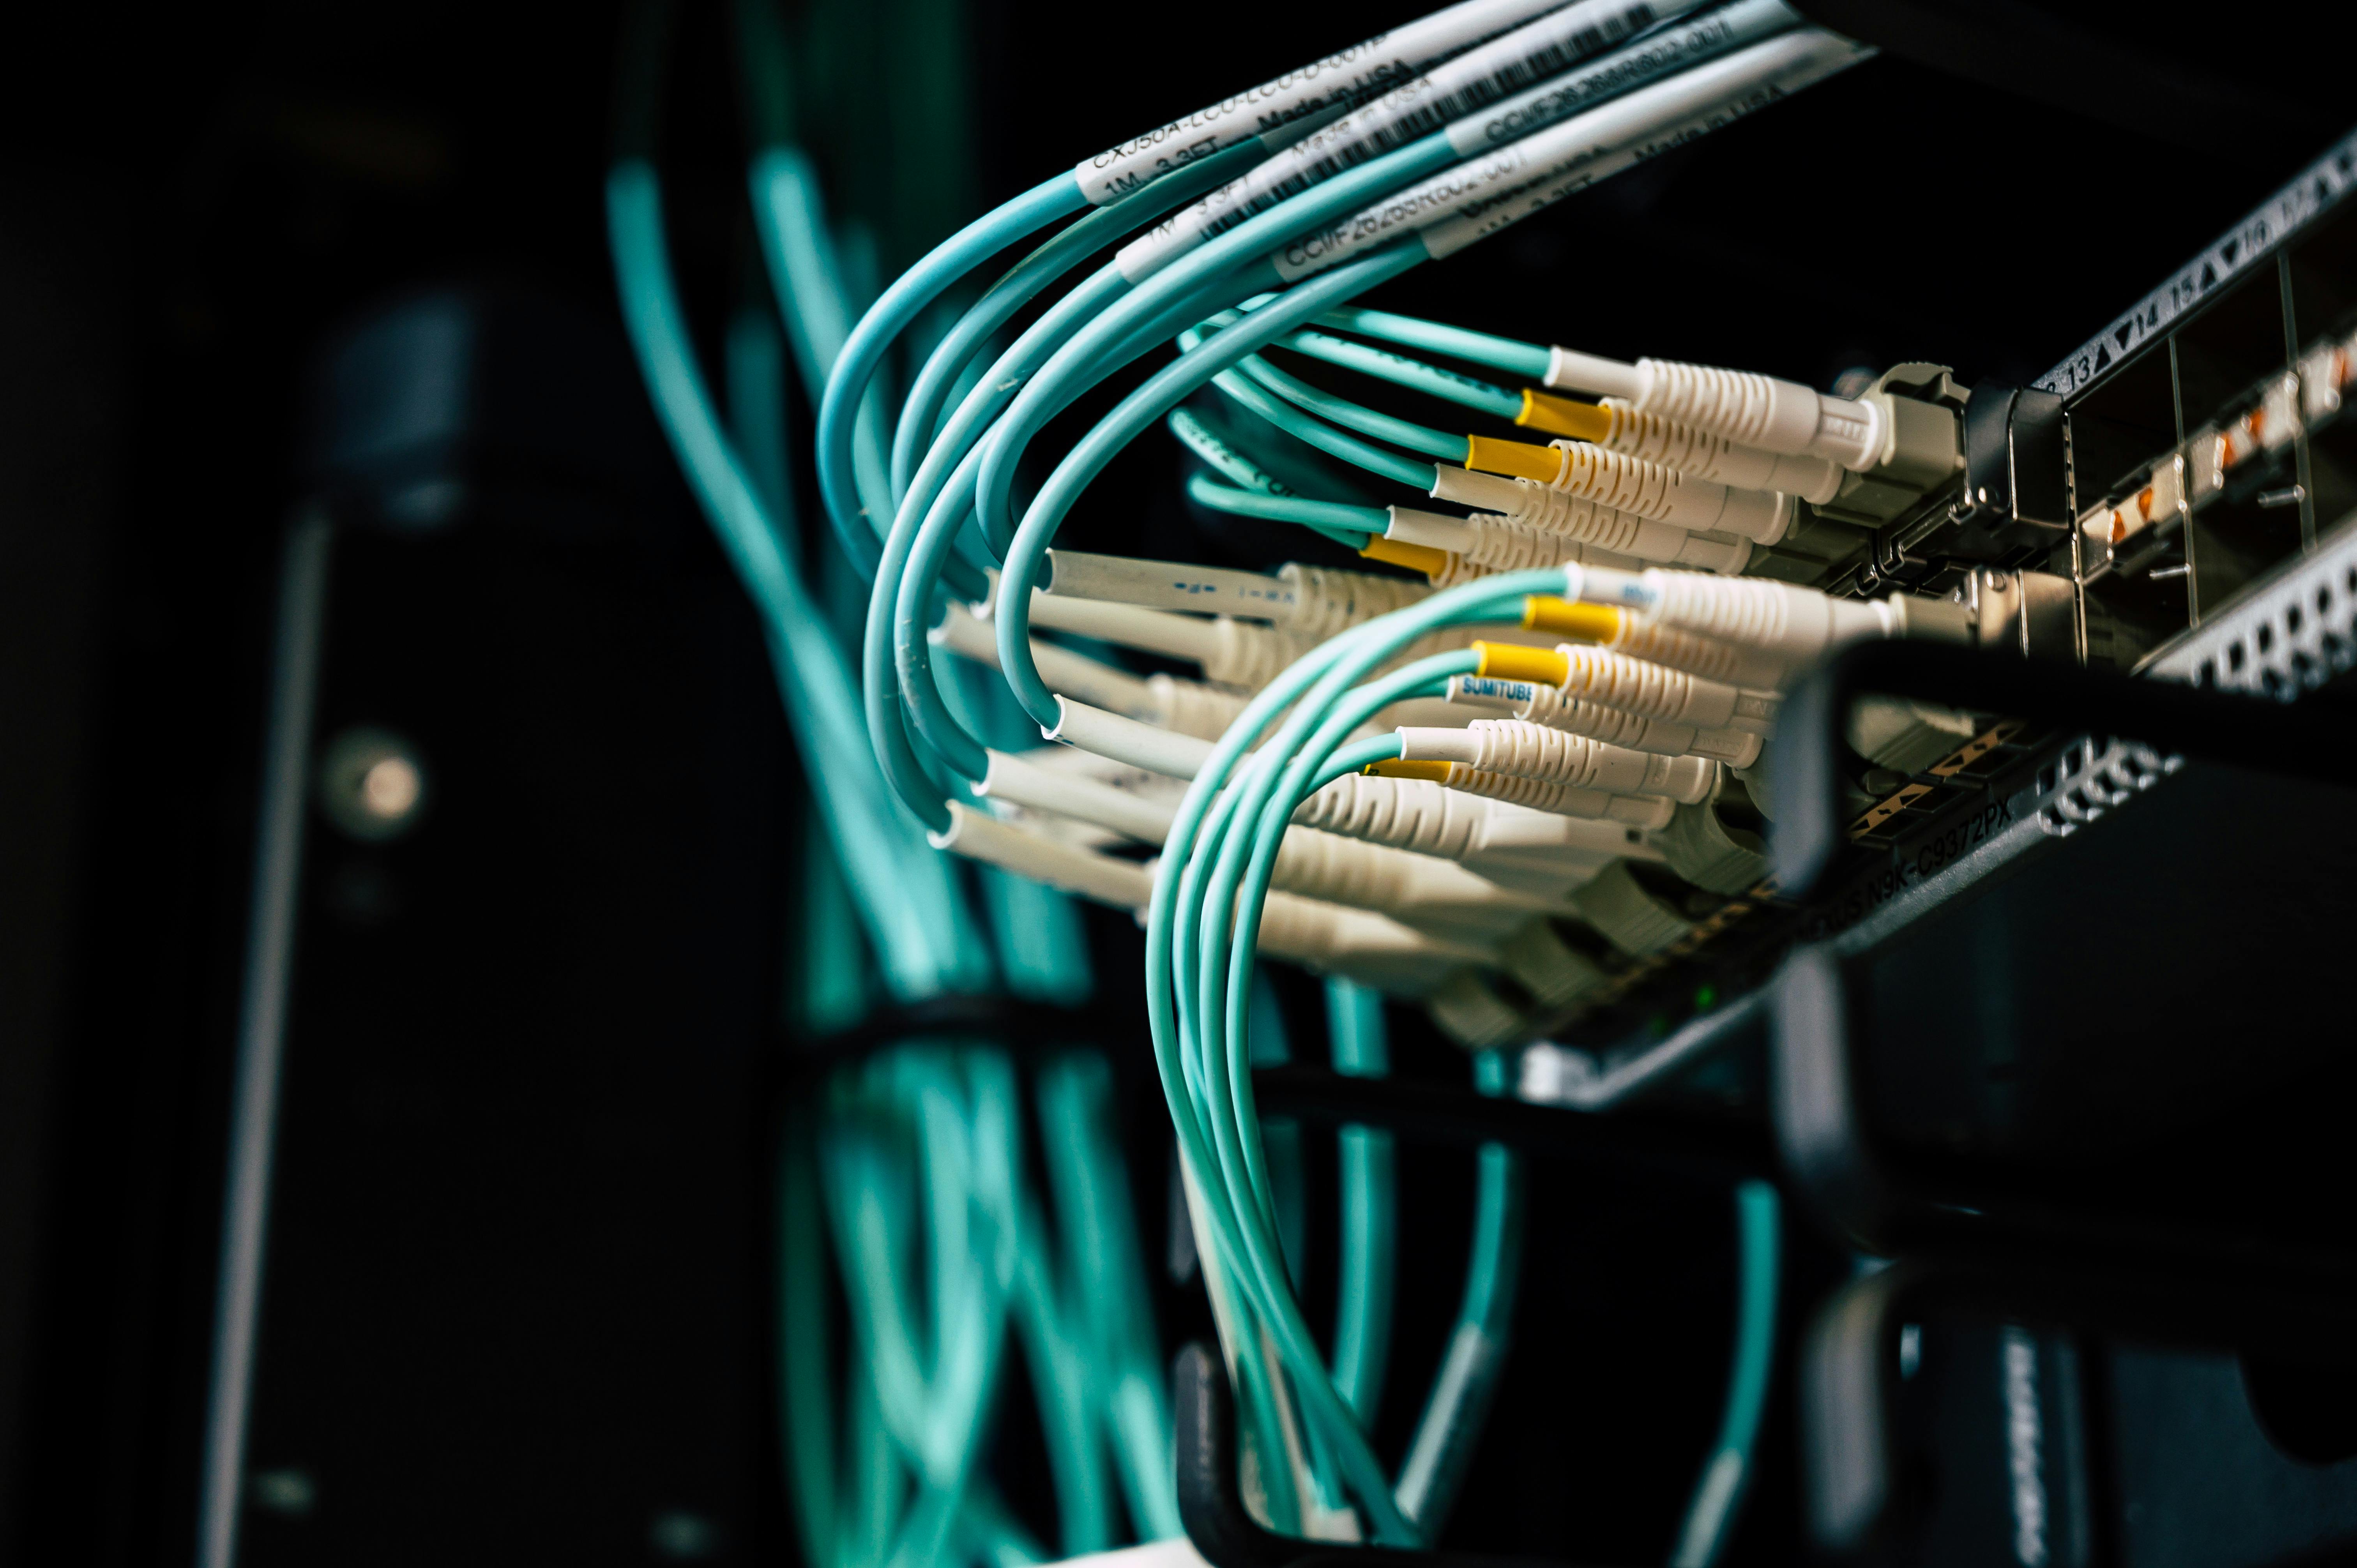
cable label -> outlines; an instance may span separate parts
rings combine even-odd
[[[1179,210],[1124,249],[1116,259],[1125,277],[1136,283],[1172,258],[1334,176],[1418,139],[1461,115],[1499,101],[1606,49],[1668,16],[1691,9],[1697,0],[1583,0],[1414,78],[1308,135],[1248,172]]]
[[[1459,165],[1318,232],[1297,239],[1269,258],[1282,278],[1291,283],[1405,233],[1422,229],[1426,252],[1435,259],[1451,253],[1595,182],[1725,125],[1872,54],[1870,49],[1814,28],[1783,36],[1696,67]]]
[[[1162,174],[1251,137],[1280,131],[1297,121],[1363,102],[1414,74],[1556,8],[1562,0],[1460,0],[1459,4],[1347,48],[1108,149],[1075,166],[1073,176],[1089,202],[1102,206],[1117,200]]]
[[[2357,134],[2352,132],[2136,306],[2033,384],[2040,390],[2071,396],[2152,341],[2164,327],[2211,296],[2259,259],[2269,254],[2276,242],[2341,199],[2357,182]]]
[[[1751,43],[1761,41],[1799,26],[1802,19],[1780,0],[1738,0],[1738,4],[1641,40],[1587,68],[1543,85],[1447,126],[1449,144],[1460,156],[1469,156],[1544,128],[1571,115]]]
[[[1701,113],[1659,128],[1648,127],[1620,145],[1595,147],[1564,160],[1553,176],[1462,209],[1425,229],[1423,239],[1428,255],[1437,260],[1501,231],[1600,180],[1705,136],[1873,55],[1875,50],[1813,30],[1755,47],[1762,55],[1781,54],[1756,84]],[[1738,55],[1727,63],[1745,62],[1747,55]]]
[[[1114,146],[1080,164],[1073,173],[1090,201],[1097,206],[1114,202],[1166,173],[1254,135],[1270,133],[1339,102],[1346,102],[1413,71],[1412,62],[1381,53],[1391,35],[1379,35]]]

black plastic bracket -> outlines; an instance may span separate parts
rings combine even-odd
[[[1487,1095],[1447,1085],[1351,1077],[1302,1064],[1256,1069],[1252,1079],[1260,1113],[1330,1125],[1355,1124],[1384,1128],[1419,1141],[1469,1146],[1498,1142],[1536,1157],[1638,1166],[1726,1177],[1772,1176],[1776,1169],[1773,1144],[1756,1128],[1745,1123],[1699,1124],[1690,1119],[1633,1112],[1602,1114]]]
[[[1940,542],[1943,554],[1991,562],[2004,561],[2026,547],[2050,545],[2066,534],[2073,518],[2062,400],[2056,393],[1986,381],[1971,391],[1961,424],[1965,468],[1962,491],[1951,513],[1955,529]]]
[[[1240,1493],[1232,1402],[1225,1374],[1213,1352],[1198,1342],[1181,1348],[1173,1369],[1177,1492],[1180,1518],[1190,1541],[1212,1568],[1560,1568],[1532,1560],[1306,1541],[1278,1535],[1251,1518]]]
[[[1970,712],[2002,714],[2060,730],[2131,737],[2161,752],[2214,760],[2287,777],[2341,785],[2357,778],[2357,735],[2346,703],[2319,693],[2296,714],[2274,699],[2186,686],[2053,661],[2029,661],[1955,646],[1904,641],[1862,644],[1842,651],[1803,681],[1781,707],[1770,760],[1781,814],[1771,825],[1770,853],[1778,885],[1787,897],[1804,899],[1814,891],[1847,844],[1841,791],[1846,719],[1856,698],[1866,693],[1920,699]]]
[[[1800,946],[1786,961],[1770,992],[1770,1101],[1777,1138],[1791,1181],[1824,1219],[1856,1244],[1882,1253],[1926,1247],[2006,1249],[2019,1257],[2101,1254],[2133,1266],[2337,1280],[2357,1265],[2357,1254],[2329,1237],[2303,1245],[2244,1237],[2229,1227],[2115,1208],[2098,1211],[2049,1199],[2033,1181],[2005,1194],[2002,1211],[1987,1208],[1975,1188],[1901,1176],[1871,1134],[1859,1060],[1872,1042],[1858,1038],[1854,978],[1869,961],[1866,950],[1836,939]],[[1783,705],[1771,761],[1780,805],[1770,844],[1777,879],[1789,896],[1804,900],[1825,890],[1850,852],[1839,792],[1846,718],[1856,697],[1872,693],[1925,700],[1979,714],[2004,714],[2058,731],[2126,736],[2162,753],[2344,794],[2357,778],[2357,734],[2344,700],[2318,693],[2296,710],[2271,700],[1930,644],[1885,643],[1850,649],[1812,674]],[[2306,845],[2310,876],[2330,878],[2349,855],[2313,837]],[[2194,840],[2175,839],[2169,876],[2189,875]],[[2063,840],[2037,837],[2031,845],[2061,854]],[[2271,1025],[2253,1012],[2242,1023],[2262,1033]]]
[[[1911,1258],[1853,1282],[1822,1306],[1804,1339],[1797,1379],[1810,1528],[1819,1547],[1846,1555],[1870,1550],[1905,1529],[1908,1502],[1897,1423],[1900,1327],[1945,1316],[1965,1316],[2036,1329],[2083,1330],[2151,1345],[2247,1353],[2304,1367],[2357,1365],[2357,1344],[2346,1333],[2357,1299],[2330,1291],[2288,1291],[2227,1280],[2196,1280],[2158,1273],[2007,1259],[2001,1267],[1975,1258]]]

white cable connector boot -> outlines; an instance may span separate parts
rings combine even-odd
[[[1532,628],[1577,639],[1639,661],[1733,687],[1765,690],[1778,677],[1778,661],[1757,650],[1709,639],[1658,623],[1616,606],[1534,598],[1526,614]],[[1520,667],[1492,671],[1512,678],[1554,678]],[[1570,576],[1575,568],[1565,568],[1574,592],[1582,579]]]
[[[1633,574],[1578,569],[1577,596],[1585,603],[1617,607],[1638,614],[1652,625],[1746,650],[1770,672],[1762,679],[1738,679],[1736,684],[1778,689],[1809,663],[1836,647],[1856,640],[1916,636],[1959,642],[1971,640],[1968,611],[1953,602],[1898,595],[1873,601],[1839,598],[1794,585],[1755,579],[1736,579],[1652,569]]]
[[[1636,558],[1715,572],[1738,573],[1749,562],[1752,546],[1748,539],[1712,540],[1662,521],[1637,517],[1603,504],[1523,479],[1487,474],[1438,464],[1433,498],[1502,514],[1523,526]]]
[[[1448,690],[1450,702],[1503,711],[1510,716],[1634,750],[1669,757],[1694,756],[1743,768],[1757,760],[1765,744],[1760,735],[1733,728],[1711,728],[1646,716],[1566,694],[1565,689],[1531,681],[1477,676],[1453,677]]]
[[[1883,409],[1870,402],[1835,397],[1797,383],[1750,372],[1647,359],[1638,361],[1637,386],[1630,400],[1636,410],[1719,434],[1737,443],[1780,454],[1822,457],[1857,473],[1873,468],[1884,460],[1890,433]]]
[[[1433,589],[1444,589],[1504,572],[1542,568],[1568,563],[1636,570],[1646,564],[1640,559],[1539,531],[1495,514],[1480,513],[1463,519],[1394,506],[1384,537],[1384,543],[1439,553],[1437,562],[1390,555],[1382,557],[1425,572]]]
[[[1563,694],[1648,717],[1705,727],[1727,727],[1768,735],[1780,701],[1772,692],[1751,690],[1702,678],[1608,649],[1563,643],[1554,650],[1564,660]]]
[[[1558,348],[1552,349],[1544,384],[1553,389],[1587,392],[1624,400],[1640,413],[1652,414],[1773,454],[1821,457],[1859,473],[1883,462],[1892,434],[1882,408],[1871,402],[1833,397],[1797,383],[1750,372],[1644,359],[1632,365]]]
[[[1717,764],[1700,757],[1652,755],[1523,719],[1482,719],[1463,729],[1401,727],[1402,760],[1459,763],[1471,768],[1614,794],[1658,797],[1691,805],[1706,798],[1717,779]]]
[[[1438,780],[1446,789],[1570,820],[1614,823],[1643,831],[1665,827],[1674,817],[1675,803],[1664,798],[1618,795],[1557,781],[1482,769],[1455,761],[1437,765],[1443,770]]]
[[[1776,453],[1734,442],[1726,436],[1655,414],[1641,413],[1622,398],[1605,398],[1601,403],[1609,417],[1609,427],[1596,444],[1603,448],[1662,464],[1693,478],[1712,480],[1735,489],[1783,493],[1817,505],[1831,501],[1838,491],[1844,469],[1825,458]]]
[[[1295,813],[1294,822],[1418,854],[1456,861],[1491,881],[1553,901],[1577,887],[1615,858],[1662,859],[1662,853],[1647,843],[1641,826],[1551,812],[1448,787],[1434,779],[1348,775],[1313,794]],[[1530,785],[1530,780],[1504,780],[1509,784]]]
[[[1786,535],[1797,515],[1797,504],[1790,495],[1757,489],[1733,489],[1725,484],[1694,477],[1646,458],[1582,442],[1560,438],[1550,445],[1564,456],[1564,467],[1547,488],[1633,516],[1669,524],[1692,533],[1725,532],[1762,545],[1775,544]]]

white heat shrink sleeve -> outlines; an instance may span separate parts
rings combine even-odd
[[[1578,0],[1433,67],[1312,132],[1243,175],[1175,212],[1117,252],[1115,262],[1125,278],[1134,284],[1225,230],[1344,170],[1440,129],[1453,121],[1606,50],[1631,35],[1696,8],[1701,0]]]
[[[1523,719],[1481,719],[1464,729],[1400,728],[1403,759],[1448,761],[1472,768],[1615,794],[1655,796],[1691,805],[1706,798],[1717,780],[1717,764],[1698,757],[1651,754]]]
[[[1500,886],[1455,862],[1296,825],[1286,830],[1272,868],[1272,885],[1281,890],[1323,902],[1372,910],[1439,937],[1494,942],[1547,906],[1545,900]]]
[[[1711,681],[1754,690],[1774,690],[1787,674],[1781,662],[1766,651],[1709,639],[1676,628],[1658,625],[1633,617],[1624,618],[1619,637],[1609,644],[1611,650],[1645,662],[1658,664]]]
[[[1866,57],[1872,51],[1819,29],[1809,28],[1780,36],[1647,86],[1421,181],[1326,229],[1286,243],[1269,258],[1282,278],[1294,282],[1419,230],[1426,253],[1436,259],[1454,252],[1585,187],[1749,114]]]
[[[1271,956],[1298,962],[1315,971],[1340,972],[1389,993],[1418,996],[1464,967],[1498,968],[1500,958],[1486,947],[1453,942],[1415,930],[1386,916],[1272,891],[1264,902],[1257,950]]]
[[[1316,60],[1113,146],[1076,165],[1072,177],[1092,205],[1110,205],[1168,171],[1253,137],[1277,134],[1299,121],[1353,104],[1554,7],[1561,0],[1466,0]]]

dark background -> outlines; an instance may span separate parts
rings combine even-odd
[[[587,341],[617,345],[600,200],[619,16],[609,5],[43,7],[13,22],[0,109],[0,1552],[27,1562],[187,1560],[275,549],[291,509],[309,491],[307,387],[324,347],[357,318],[425,289],[456,286],[558,314]],[[503,522],[425,548],[365,539],[339,561],[326,725],[392,709],[462,789],[411,849],[370,868],[392,914],[353,918],[344,857],[314,856],[253,1463],[317,1474],[317,1508],[251,1529],[250,1561],[645,1561],[674,1513],[708,1521],[702,1555],[738,1562],[789,1554],[766,1405],[766,1165],[772,1104],[794,1063],[780,1031],[794,782],[753,622],[665,467],[618,357],[568,383],[649,465],[617,531],[594,536]],[[2349,118],[2341,41],[2307,18],[2173,5],[2047,6],[2098,37],[2103,72],[2023,96],[1886,57],[1389,288],[1380,304],[1602,352],[1729,363],[1824,385],[1848,367],[1932,358],[1967,379],[2035,377],[2274,188]],[[1727,1294],[1723,1197],[1557,1172],[1534,1196],[1546,1236],[1523,1297],[1527,1364],[1467,1506],[1469,1544],[1621,1560],[1659,1558],[1711,1421]],[[967,134],[877,211],[878,261],[893,270],[951,224],[1108,143],[1411,14],[1415,6],[1260,5],[1169,14],[999,0],[968,8],[888,0],[823,77],[804,120],[847,211],[911,113],[868,92],[899,28],[954,28]],[[708,351],[750,275],[739,125],[720,6],[685,5],[663,134],[673,252]],[[1174,451],[1142,441],[1095,487],[1071,539],[1254,559],[1256,536],[1200,542],[1174,498]],[[1448,1283],[1406,1305],[1385,1439],[1396,1444],[1452,1303]],[[1793,1532],[1782,1405],[1743,1553],[1784,1556]],[[1457,1233],[1463,1160],[1432,1156],[1402,1252]],[[1159,1236],[1157,1112],[1131,1060],[1136,1178]],[[1117,1000],[1134,969],[1125,921],[1100,919],[1099,967]],[[1665,1353],[1595,1369],[1566,1346],[1644,1334]],[[2228,116],[2159,82],[2152,59],[2246,102]],[[1960,5],[1889,13],[2006,23],[2014,13]],[[1409,1069],[1458,1072],[1439,1046],[1409,1040]]]

